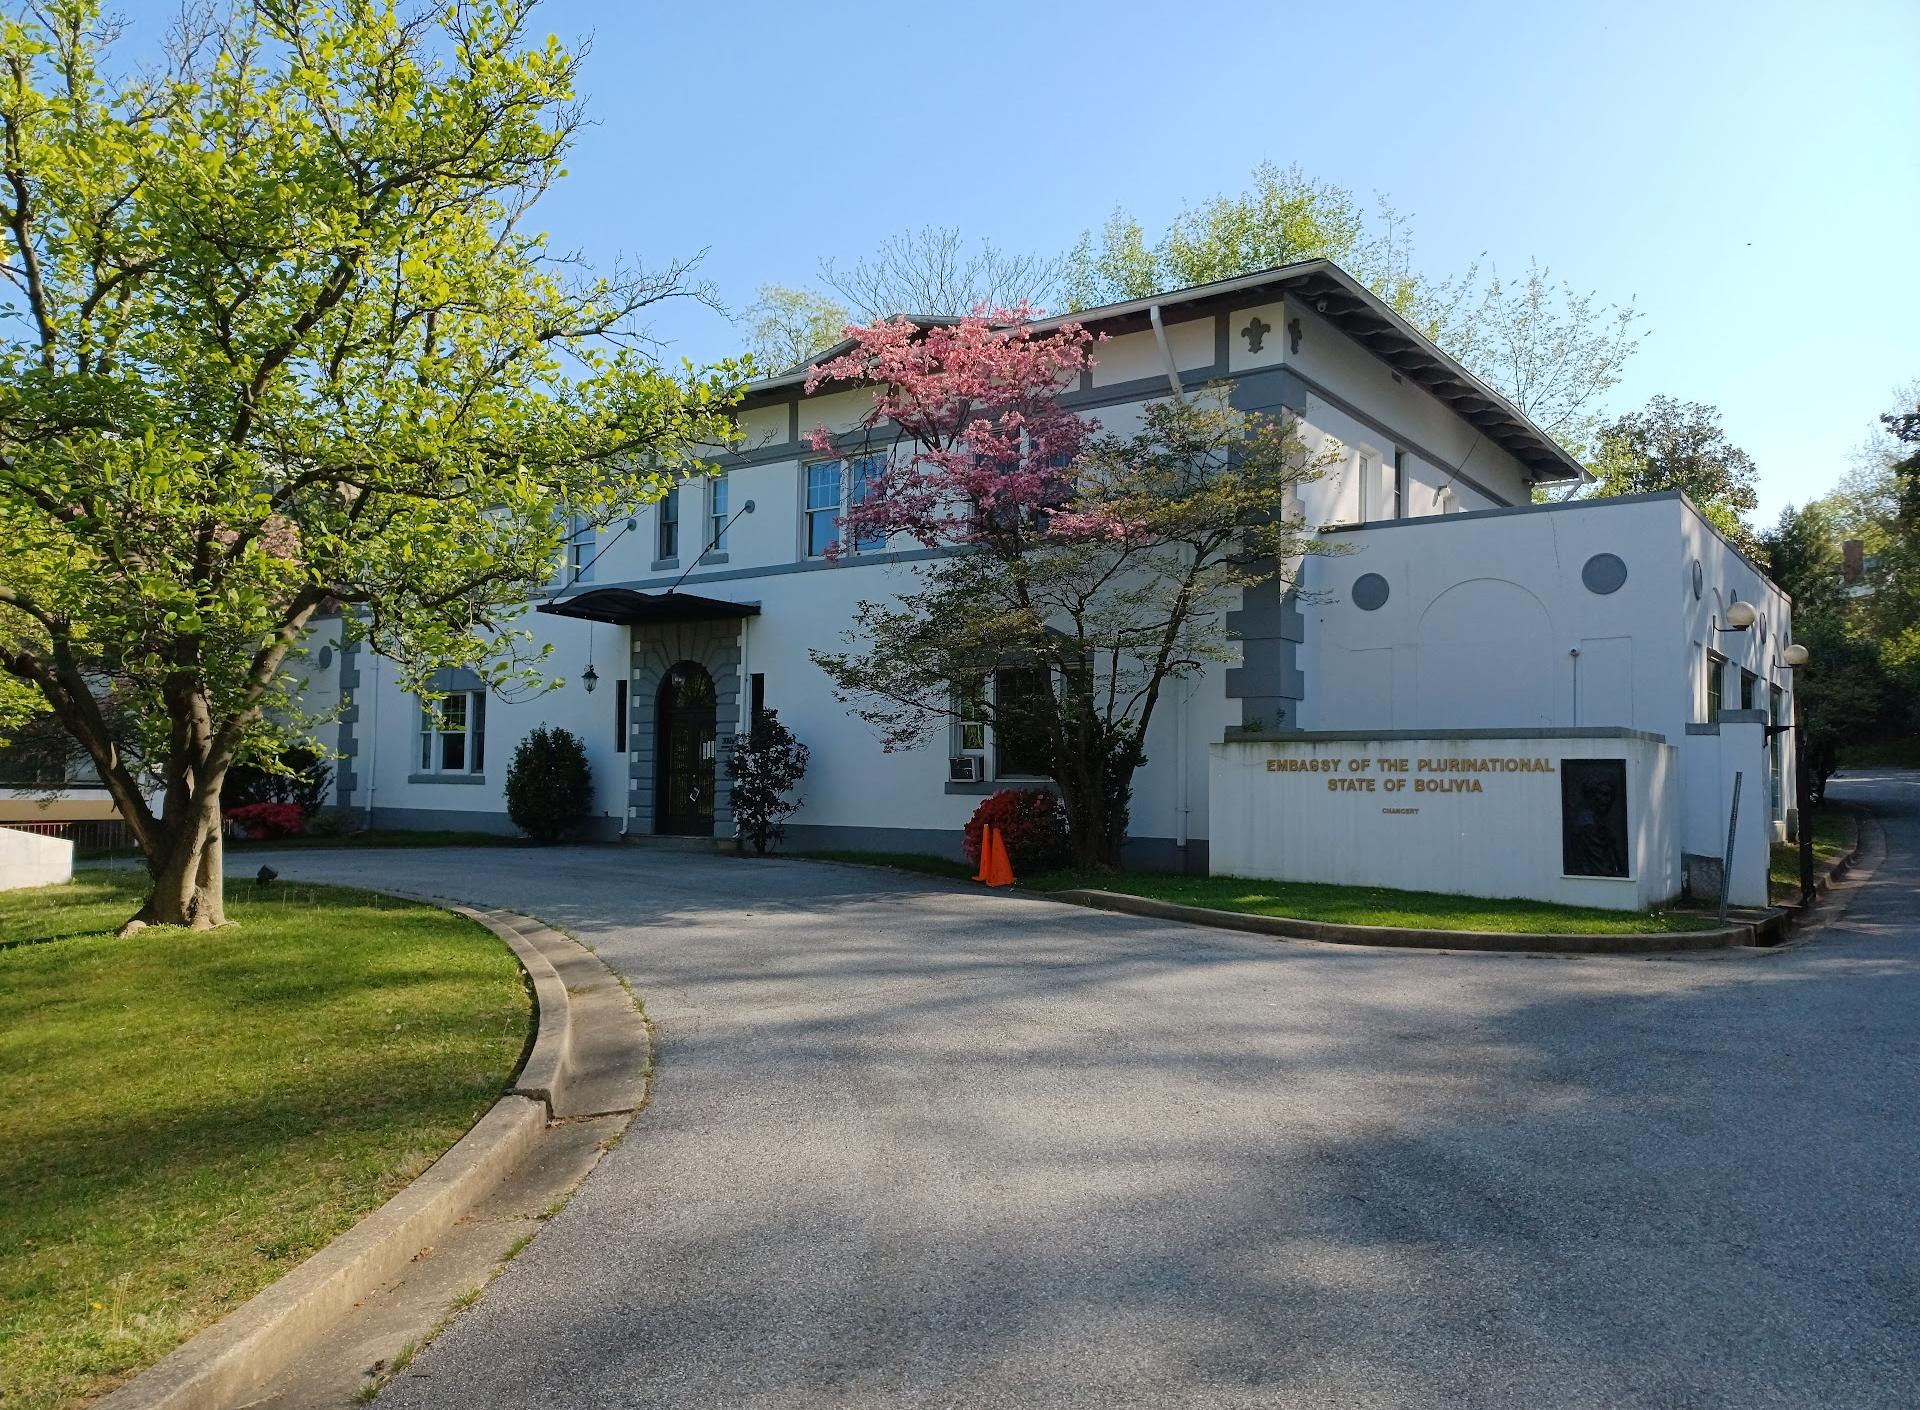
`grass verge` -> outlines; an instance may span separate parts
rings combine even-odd
[[[512,953],[482,927],[432,908],[332,887],[231,884],[227,907],[237,926],[209,933],[152,928],[119,942],[110,933],[138,905],[139,874],[84,871],[73,884],[0,895],[0,981],[0,1384],[8,1410],[53,1410],[103,1392],[244,1301],[395,1193],[462,1135],[505,1089],[525,1044],[531,1005]]]
[[[1858,814],[1849,807],[1828,802],[1815,809],[1812,831],[1816,878],[1848,851],[1858,845]],[[1775,901],[1796,899],[1800,892],[1799,848],[1796,842],[1773,844],[1770,854],[1770,895]]]
[[[1024,884],[1039,893],[1077,888],[1100,889],[1215,910],[1352,925],[1459,931],[1556,934],[1624,934],[1665,933],[1712,928],[1714,918],[1678,911],[1630,912],[1566,906],[1522,899],[1492,899],[1410,891],[1234,878],[1125,873],[1113,874],[1060,872],[1038,875]]]
[[[1696,913],[1672,911],[1641,913],[1575,907],[1518,899],[1489,899],[1387,889],[1149,873],[1057,871],[1022,879],[1020,888],[1042,893],[1071,889],[1100,889],[1212,909],[1344,924],[1508,933],[1603,934],[1667,933],[1712,928],[1714,919]],[[799,857],[881,866],[950,878],[969,879],[973,867],[929,854],[837,850],[794,853]]]

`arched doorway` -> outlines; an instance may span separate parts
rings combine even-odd
[[[717,699],[712,676],[698,663],[683,661],[672,667],[662,680],[657,699],[656,798],[656,832],[664,834],[712,836],[714,830],[716,769]]]

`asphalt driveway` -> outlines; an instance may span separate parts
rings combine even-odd
[[[1791,953],[1667,959],[1541,958],[1370,951],[1284,942],[1084,911],[859,869],[602,848],[287,854],[286,874],[415,889],[531,912],[580,935],[634,983],[660,1040],[654,1102],[561,1215],[380,1400],[401,1407],[648,1407],[1463,1406],[1478,1407],[1915,1406],[1920,1391],[1920,775],[1887,773],[1835,786],[1882,809],[1890,855],[1840,924]]]

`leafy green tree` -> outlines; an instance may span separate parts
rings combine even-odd
[[[1256,168],[1249,188],[1181,211],[1156,243],[1124,208],[1112,213],[1099,235],[1085,233],[1068,258],[1064,282],[1070,309],[1134,299],[1316,258],[1332,259],[1546,430],[1579,454],[1592,436],[1594,409],[1639,345],[1639,312],[1553,279],[1550,269],[1533,261],[1523,279],[1507,280],[1475,264],[1449,280],[1422,274],[1414,255],[1411,220],[1379,198],[1371,209],[1350,189],[1268,161]]]
[[[508,814],[515,825],[537,842],[546,846],[573,833],[585,822],[593,806],[594,788],[585,746],[578,736],[562,727],[535,726],[517,745],[506,772],[505,792]]]
[[[1700,403],[1682,403],[1671,397],[1655,396],[1643,409],[1617,417],[1600,427],[1595,454],[1589,467],[1598,481],[1590,493],[1597,498],[1673,490],[1683,490],[1720,531],[1741,547],[1757,552],[1758,545],[1745,517],[1757,506],[1757,470],[1749,455],[1728,440],[1716,409]]]
[[[113,34],[94,0],[45,0],[0,22],[0,225],[10,329],[0,347],[0,673],[31,688],[92,759],[145,855],[152,889],[133,924],[222,924],[220,796],[233,761],[307,729],[287,667],[321,610],[342,606],[344,631],[398,662],[406,684],[427,695],[434,669],[468,665],[492,682],[538,674],[511,619],[554,568],[563,511],[606,523],[700,464],[693,447],[725,443],[731,369],[669,376],[634,346],[645,307],[694,290],[686,265],[594,277],[549,251],[528,217],[561,171],[578,122],[575,56],[532,28],[534,0],[388,6],[367,0],[239,0],[181,38],[162,69],[113,78]],[[121,691],[139,727],[137,759],[116,746],[100,697]],[[150,808],[136,766],[156,777],[164,803]]]
[[[1773,529],[1761,537],[1760,544],[1769,576],[1792,598],[1795,626],[1804,631],[1813,621],[1840,621],[1846,607],[1840,525],[1831,505],[1817,500],[1802,507],[1786,506]]]
[[[760,375],[771,375],[791,369],[839,342],[852,317],[844,306],[814,291],[772,284],[761,285],[756,300],[743,312],[749,340],[749,351]]]
[[[1577,457],[1585,457],[1597,436],[1600,399],[1619,382],[1626,364],[1640,344],[1639,313],[1633,306],[1604,303],[1596,292],[1581,292],[1565,280],[1555,281],[1547,267],[1530,260],[1526,276],[1516,281],[1503,280],[1495,268],[1458,301],[1435,340]]]

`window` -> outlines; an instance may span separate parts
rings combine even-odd
[[[758,722],[766,710],[765,695],[765,674],[756,672],[750,675],[750,704],[749,727]]]
[[[1369,522],[1370,498],[1370,483],[1374,475],[1374,461],[1371,454],[1363,451],[1358,454],[1356,464],[1356,495],[1357,509],[1355,522],[1364,523]]]
[[[727,528],[729,509],[729,483],[727,475],[723,474],[710,481],[708,550],[723,552],[727,549]]]
[[[1771,739],[1769,752],[1770,794],[1773,818],[1784,818],[1783,778],[1784,758],[1788,735],[1784,732],[1778,732]],[[1775,726],[1781,725],[1784,711],[1784,693],[1779,686],[1769,686],[1769,723]]]
[[[567,549],[567,572],[569,583],[589,577],[595,550],[596,531],[593,525],[585,516],[575,514],[571,516]]]
[[[555,564],[553,584],[557,591],[563,591],[577,581],[590,577],[596,546],[596,530],[588,517],[575,513],[556,514],[562,526],[562,546]]]
[[[984,679],[970,682],[962,689],[957,704],[954,742],[956,754],[985,754],[987,731]]]
[[[869,456],[856,459],[850,465],[850,507],[864,504],[869,497],[871,485],[885,473],[887,462],[883,457]],[[856,539],[855,551],[868,552],[884,548],[885,534],[867,533]]]
[[[1053,691],[1051,672],[1045,668],[1006,668],[995,672],[995,777],[1048,777],[1051,767],[1050,724],[1052,712],[1048,707]]]
[[[616,752],[625,753],[629,750],[629,724],[628,720],[629,680],[623,675],[614,682],[615,724],[615,740]]]
[[[426,773],[478,775],[484,771],[485,690],[455,691],[437,702],[423,702],[420,730],[420,771]]]
[[[669,490],[659,503],[657,558],[664,561],[677,559],[679,547],[679,486]]]
[[[1723,705],[1723,682],[1725,658],[1709,650],[1706,654],[1705,719],[1706,723],[1717,723],[1721,716]]]
[[[1740,674],[1740,709],[1757,709],[1756,698],[1757,674],[1742,667]]]
[[[1404,450],[1395,449],[1393,456],[1392,515],[1395,520],[1403,518],[1405,501],[1407,476],[1406,458]]]
[[[846,461],[819,461],[805,465],[805,545],[807,557],[823,557],[839,543],[838,526],[853,505],[865,503],[873,483],[885,473],[889,462],[885,456],[865,456]],[[856,552],[874,551],[884,547],[885,534],[863,534],[853,547]]]
[[[808,557],[820,557],[830,552],[837,542],[837,522],[840,515],[841,487],[841,465],[839,461],[812,462],[806,466],[805,507],[806,553]]]

